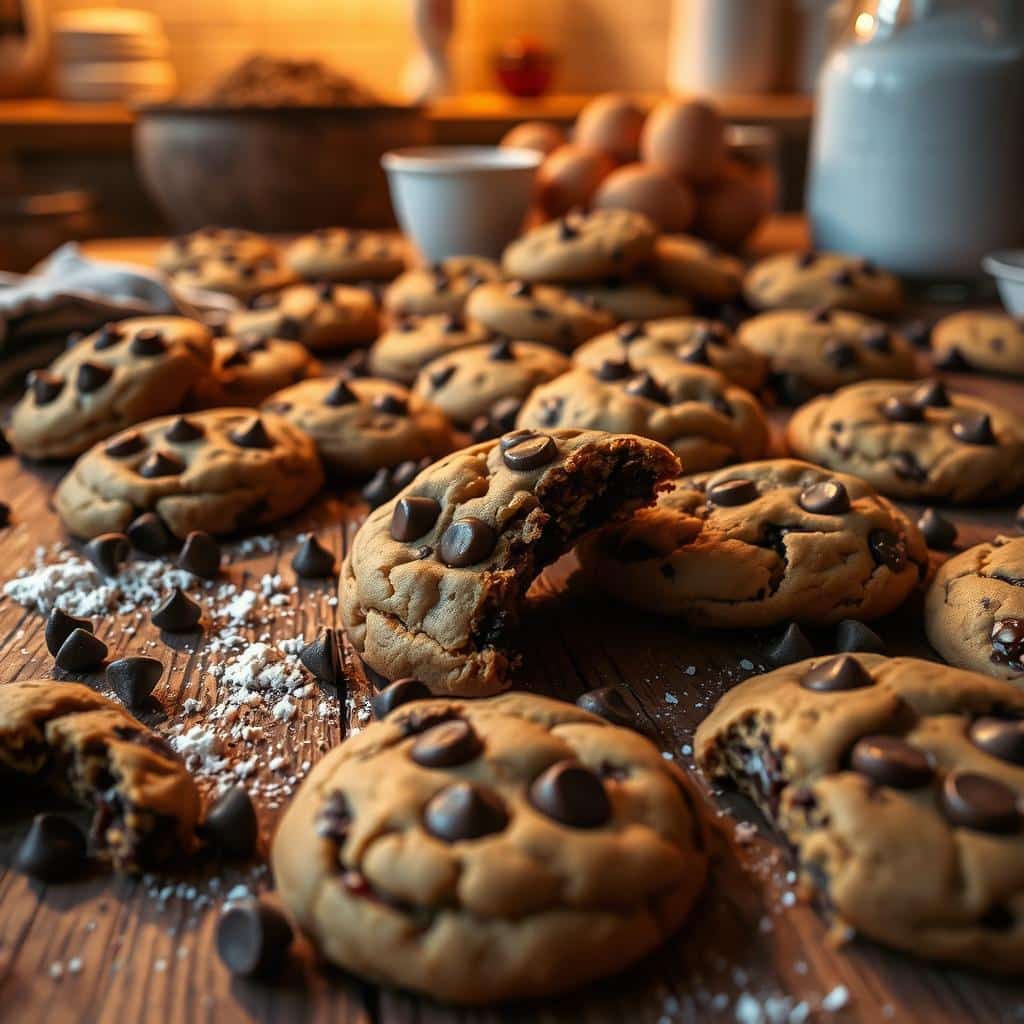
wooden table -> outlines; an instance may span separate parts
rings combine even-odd
[[[969,972],[932,967],[861,941],[836,950],[818,913],[792,897],[787,854],[761,827],[754,841],[739,842],[732,817],[721,817],[711,881],[692,918],[662,950],[620,976],[550,1003],[463,1013],[403,993],[372,988],[335,970],[317,969],[309,949],[299,944],[293,968],[273,984],[233,980],[222,967],[212,946],[218,906],[199,911],[190,900],[155,898],[156,883],[102,873],[76,884],[41,886],[8,867],[35,806],[16,798],[0,832],[0,1020],[241,1023],[310,1020],[364,1024],[380,1021],[462,1024],[509,1021],[672,1024],[691,1021],[780,1020],[805,1000],[813,1020],[883,1022],[1002,1022],[1024,1017],[1024,986]],[[582,590],[572,578],[572,560],[564,560],[535,586],[525,625],[525,662],[519,684],[571,700],[591,686],[618,685],[641,707],[643,727],[657,744],[687,768],[693,730],[724,690],[763,667],[767,635],[688,631],[677,623],[609,604]],[[13,505],[13,525],[0,533],[0,557],[7,576],[31,562],[35,547],[62,538],[48,499],[61,470],[26,466],[8,458],[0,460],[0,497]],[[296,532],[311,528],[341,556],[365,510],[354,492],[327,493],[296,520],[282,526],[280,549],[230,565],[229,578],[251,582],[279,568],[286,575]],[[0,602],[0,671],[4,680],[49,675],[54,667],[42,641],[42,617],[3,598]],[[156,694],[172,722],[185,699],[213,691],[207,661],[182,649],[162,649],[169,671]],[[282,739],[302,758],[315,759],[340,738],[339,722],[269,720],[256,749],[265,750]],[[291,599],[297,618],[278,620],[269,629],[276,639],[335,623],[331,584],[307,584]],[[919,598],[878,626],[893,652],[931,656],[921,631]],[[1013,528],[1012,507],[955,513],[963,546]],[[126,636],[114,617],[98,624],[115,657],[153,635],[147,621],[136,636]],[[1020,403],[1024,386],[958,375],[953,384]],[[252,867],[221,870],[221,893],[240,880],[253,881]],[[208,865],[178,878],[205,891],[215,870]],[[277,811],[260,808],[264,837],[272,832]],[[736,804],[743,821],[759,821],[750,807]],[[837,1011],[818,1009],[829,993]],[[354,675],[349,684],[357,696],[364,686]],[[50,976],[54,962],[64,968],[60,979]],[[820,650],[827,650],[827,636],[816,636]]]

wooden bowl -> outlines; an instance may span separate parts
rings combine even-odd
[[[367,227],[394,224],[381,157],[387,150],[430,142],[430,125],[419,106],[234,108],[154,104],[139,109],[135,132],[136,159],[147,187],[176,230],[187,231],[212,223],[269,232],[306,230],[334,224]]]

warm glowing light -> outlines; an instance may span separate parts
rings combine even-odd
[[[855,31],[858,36],[863,38],[869,36],[872,32],[875,26],[875,18],[870,12],[862,12],[857,17],[855,23]]]

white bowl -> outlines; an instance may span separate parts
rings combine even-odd
[[[536,171],[544,156],[538,152],[524,149],[477,146],[454,147],[411,147],[386,153],[381,160],[388,179],[392,203],[399,223],[426,259],[435,262],[456,255],[475,255],[496,258],[520,231],[530,204]]]
[[[1024,249],[999,251],[986,256],[982,262],[983,269],[995,278],[1000,296],[1005,307],[1010,314],[1017,317],[1024,316]]]

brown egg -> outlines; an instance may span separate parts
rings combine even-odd
[[[565,144],[550,154],[538,170],[537,181],[537,198],[541,206],[549,216],[560,216],[574,207],[587,206],[601,182],[613,168],[612,161],[605,155],[571,144]]]
[[[526,121],[510,129],[501,140],[500,146],[508,148],[523,148],[537,151],[547,155],[566,142],[564,133],[556,126],[546,122],[534,121]]]
[[[626,95],[609,93],[597,97],[586,104],[577,117],[573,133],[573,140],[577,145],[604,153],[620,164],[636,160],[641,136],[646,116],[643,108]]]
[[[712,104],[698,100],[685,101],[666,99],[658,104],[647,119],[641,139],[641,153],[645,162],[657,164],[695,184],[705,184],[720,176],[726,157],[725,125]]]
[[[649,164],[633,163],[615,170],[604,180],[594,197],[594,206],[602,208],[623,208],[645,213],[665,232],[682,232],[691,224],[695,210],[695,201],[692,189],[664,170]]]
[[[763,189],[748,174],[728,165],[724,177],[698,190],[695,229],[698,234],[715,244],[728,249],[736,249],[749,237],[769,211],[769,206]]]

